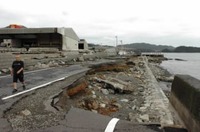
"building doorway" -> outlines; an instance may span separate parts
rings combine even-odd
[[[80,49],[84,49],[84,43],[79,43],[78,49],[79,48]]]

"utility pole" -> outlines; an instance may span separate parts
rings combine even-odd
[[[118,36],[115,36],[116,40],[116,48],[118,44]]]
[[[124,48],[123,50],[124,46],[123,48],[123,42],[124,41],[120,40],[121,46],[121,51],[123,55],[124,53]]]

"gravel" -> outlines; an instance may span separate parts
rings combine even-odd
[[[65,113],[67,112],[63,111],[56,111],[56,110],[53,112],[47,108],[44,105],[49,98],[56,94],[58,94],[62,89],[63,88],[70,84],[74,81],[81,76],[83,76],[83,74],[78,74],[64,80],[43,88],[36,91],[31,95],[24,98],[15,103],[10,110],[5,113],[5,116],[9,121],[12,124],[13,130],[20,131],[24,131],[22,132],[29,131],[44,128],[52,126],[58,125],[59,121],[64,119]],[[49,107],[51,107],[50,104],[49,102]]]
[[[5,113],[5,117],[9,120],[12,126],[15,131],[34,131],[38,129],[59,125],[59,122],[64,119],[67,111],[72,107],[76,107],[88,110],[85,106],[84,101],[85,99],[90,98],[96,102],[95,109],[91,109],[89,110],[95,113],[99,113],[101,109],[101,114],[107,115],[113,117],[137,123],[149,123],[151,122],[156,123],[160,123],[160,109],[155,108],[156,104],[153,105],[152,102],[156,93],[154,93],[154,84],[152,84],[151,79],[148,74],[144,65],[142,58],[138,57],[133,59],[135,65],[131,67],[128,71],[120,72],[108,71],[110,72],[102,72],[91,75],[87,75],[86,77],[89,83],[87,90],[83,93],[77,95],[67,100],[66,101],[65,108],[59,109],[60,111],[55,110],[50,104],[52,98],[63,90],[67,86],[84,74],[76,75],[59,82],[38,90],[35,93],[20,100],[13,105],[12,108]],[[97,83],[93,78],[95,77],[104,77],[117,78],[128,83],[132,84],[133,88],[133,93],[125,94],[120,94],[112,90],[107,89],[102,83]],[[158,69],[153,67],[156,72],[159,73]]]

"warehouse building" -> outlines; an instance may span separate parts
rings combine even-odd
[[[79,38],[72,28],[27,28],[23,26],[17,26],[13,25],[5,28],[1,28],[0,31],[0,40],[1,46],[4,46],[16,48],[32,48],[30,47],[39,48],[57,48],[60,50],[79,50]]]

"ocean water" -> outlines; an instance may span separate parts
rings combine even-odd
[[[164,56],[173,60],[163,61],[161,64],[161,66],[168,70],[170,73],[175,74],[187,74],[192,76],[200,80],[200,53],[164,53]],[[173,59],[182,59],[186,61],[178,61]]]

